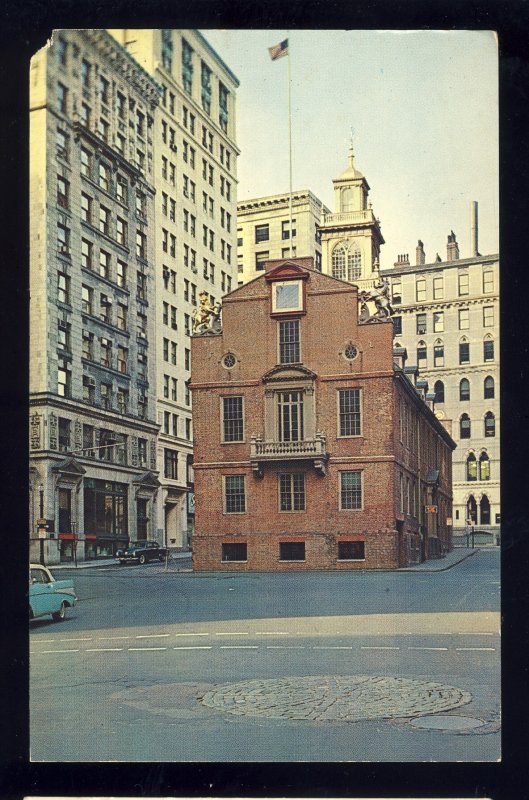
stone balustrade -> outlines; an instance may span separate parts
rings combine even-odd
[[[266,462],[296,460],[313,460],[315,469],[324,474],[325,470],[325,463],[327,459],[326,442],[323,434],[316,434],[315,439],[294,441],[262,441],[260,437],[252,435],[250,445],[250,458],[254,472],[258,475],[262,475],[261,463]]]

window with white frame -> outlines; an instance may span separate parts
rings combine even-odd
[[[362,507],[362,472],[358,470],[356,471],[344,471],[339,473],[340,477],[340,510],[360,510]]]
[[[243,441],[244,434],[243,417],[243,396],[222,397],[223,442],[239,442]]]
[[[305,511],[305,477],[303,473],[282,473],[278,475],[279,487],[279,510],[283,512],[300,511]]]
[[[361,436],[361,407],[360,402],[361,400],[360,389],[354,388],[352,389],[344,389],[338,390],[339,416],[339,436]]]
[[[224,478],[224,487],[225,513],[244,513],[246,510],[245,475],[226,475]]]

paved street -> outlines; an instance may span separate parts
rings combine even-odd
[[[499,756],[499,551],[483,550],[443,572],[263,574],[191,574],[184,562],[125,567],[113,566],[79,570],[61,570],[61,577],[73,575],[80,601],[60,625],[42,619],[31,624],[31,720],[32,760],[221,761],[357,761],[496,760]]]

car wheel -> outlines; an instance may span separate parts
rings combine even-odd
[[[161,553],[160,553],[158,557],[161,562],[163,562],[165,559],[165,555]]]
[[[144,554],[143,554],[139,556],[139,564],[141,565],[145,564],[146,560],[146,558]]]
[[[66,613],[66,603],[62,602],[59,610],[58,611],[53,613],[52,617],[54,621],[59,621],[64,620]]]

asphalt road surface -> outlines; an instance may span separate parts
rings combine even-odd
[[[73,571],[79,602],[62,624],[40,619],[31,624],[31,758],[35,761],[493,761],[500,757],[499,552],[484,549],[445,572],[196,574],[180,571],[184,564],[103,567]]]

